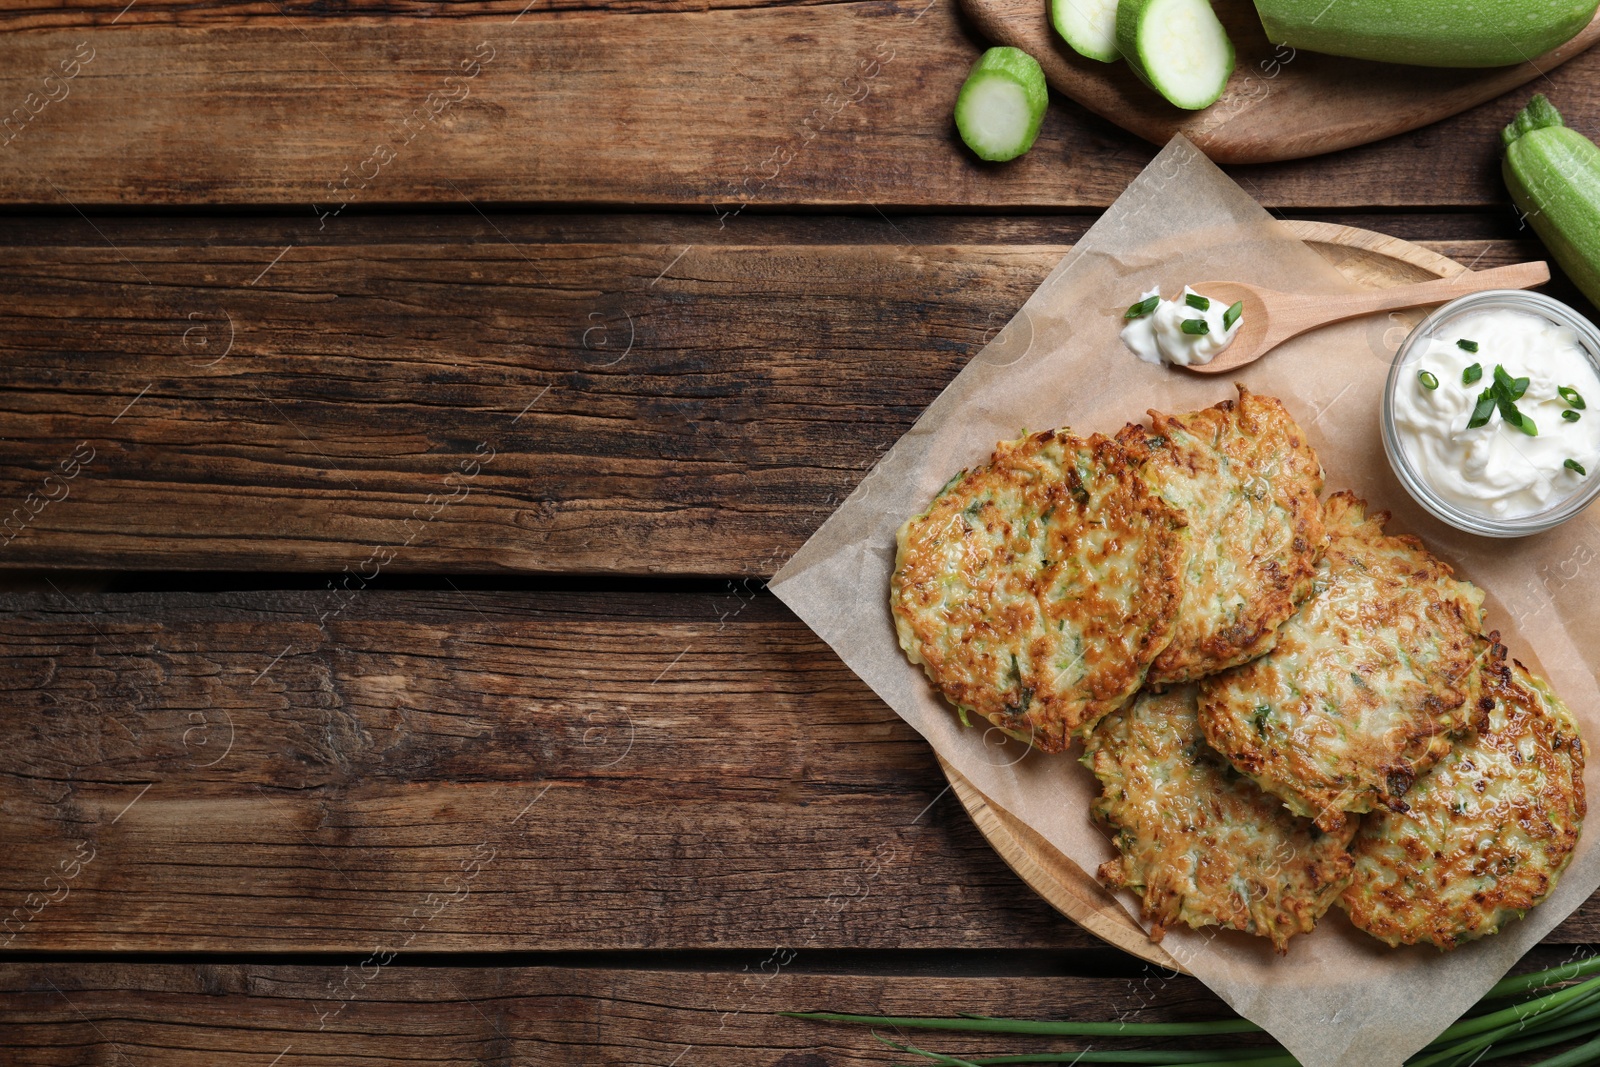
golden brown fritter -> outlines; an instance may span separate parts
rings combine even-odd
[[[1403,796],[1413,781],[1450,752],[1452,737],[1468,727],[1467,697],[1486,644],[1481,635],[1481,591],[1452,577],[1452,569],[1429,554],[1416,538],[1383,535],[1386,513],[1367,518],[1363,501],[1339,492],[1324,505],[1330,541],[1318,573],[1315,592],[1283,626],[1275,649],[1265,656],[1202,682],[1201,723],[1208,741],[1264,789],[1283,798],[1292,812],[1315,819],[1325,831],[1339,826],[1345,812],[1366,812],[1378,805],[1404,811]]]
[[[1196,680],[1263,655],[1275,645],[1279,627],[1311,593],[1315,566],[1326,544],[1320,495],[1323,485],[1322,467],[1299,427],[1277,399],[1253,394],[1239,384],[1239,399],[1176,417],[1151,410],[1152,428],[1129,424],[1118,436],[1145,481],[1186,519],[1190,530],[1190,553],[1184,569],[1184,592],[1174,639],[1151,666],[1148,684],[1170,684]]]
[[[1264,793],[1205,743],[1197,721],[1197,688],[1189,684],[1161,694],[1146,690],[1130,706],[1104,717],[1087,739],[1084,760],[1100,780],[1103,794],[1092,807],[1095,820],[1112,832],[1121,857],[1103,864],[1098,875],[1108,886],[1129,888],[1143,896],[1142,916],[1152,924],[1151,940],[1160,941],[1166,927],[1180,921],[1196,928],[1212,924],[1269,938],[1280,953],[1296,933],[1310,932],[1349,881],[1353,861],[1347,849],[1357,821],[1333,833],[1322,833],[1311,821],[1291,815],[1276,798]]]
[[[1181,519],[1135,476],[1121,447],[1101,434],[1086,441],[1063,431],[1046,431],[998,446],[989,465],[952,478],[926,511],[902,526],[890,599],[900,645],[965,717],[969,710],[1044,751],[1064,751],[1073,737],[1137,692],[1152,661],[1170,640],[1180,596],[1179,572],[1187,538]]]
[[[1482,669],[1476,730],[1456,742],[1450,754],[1421,779],[1406,796],[1406,810],[1369,815],[1355,843],[1356,874],[1341,901],[1355,925],[1392,945],[1429,942],[1444,950],[1497,931],[1506,920],[1517,918],[1549,896],[1572,856],[1586,811],[1583,777],[1586,749],[1572,715],[1545,683],[1514,661],[1508,668],[1503,647],[1496,645]]]

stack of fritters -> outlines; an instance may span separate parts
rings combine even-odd
[[[1431,556],[1415,538],[1384,536],[1381,517],[1367,518],[1364,504],[1346,491],[1330,496],[1325,512],[1331,540],[1318,569],[1318,592],[1283,626],[1273,653],[1202,684],[1201,720],[1207,740],[1259,785],[1326,830],[1341,826],[1346,815],[1397,804],[1415,779],[1450,751],[1451,739],[1469,724],[1467,700],[1477,664],[1487,646],[1481,635],[1481,591],[1452,577],[1451,568]]]
[[[1574,718],[1545,682],[1514,661],[1507,667],[1505,648],[1496,644],[1481,666],[1473,729],[1405,795],[1404,803],[1364,818],[1354,846],[1355,876],[1340,902],[1356,926],[1393,945],[1428,942],[1444,949],[1498,931],[1502,922],[1522,915],[1549,895],[1574,852],[1586,807],[1583,777],[1586,751]]]
[[[1151,427],[1129,425],[1114,440],[1049,431],[999,446],[990,464],[952,479],[925,512],[902,526],[890,601],[901,645],[965,718],[970,711],[1046,752],[1062,752],[1080,737],[1103,792],[1092,814],[1112,835],[1122,857],[1101,867],[1102,881],[1139,892],[1155,940],[1173,923],[1217,925],[1269,937],[1280,952],[1339,899],[1357,925],[1392,944],[1428,941],[1444,948],[1489,932],[1547,896],[1572,854],[1583,812],[1583,746],[1571,717],[1549,690],[1482,633],[1481,595],[1411,537],[1390,536],[1354,495],[1337,492],[1323,505],[1321,464],[1280,402],[1240,388],[1240,400],[1180,416],[1151,412]]]

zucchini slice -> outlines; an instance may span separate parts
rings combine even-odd
[[[1222,94],[1235,66],[1235,48],[1207,0],[1120,0],[1117,13],[1117,41],[1119,49],[1137,75],[1174,105],[1189,110],[1201,110],[1213,104]]]
[[[1051,0],[1051,21],[1058,34],[1079,54],[1098,61],[1110,63],[1122,59],[1116,43],[1116,28],[1118,0]]]
[[[980,57],[960,90],[954,110],[955,122],[963,140],[980,158],[990,161],[1007,161],[1025,153],[1035,141],[1047,107],[1048,94],[1043,71],[1033,57],[1015,47],[993,47]]]

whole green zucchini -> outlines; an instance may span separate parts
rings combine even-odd
[[[1379,61],[1445,67],[1485,67],[1521,63],[1535,58],[1577,35],[1596,14],[1595,0],[1259,0],[1254,2],[1269,40],[1304,50]]]
[[[1504,180],[1515,203],[1555,259],[1589,300],[1600,308],[1600,147],[1578,132],[1565,126],[1559,111],[1542,95],[1537,95],[1502,132],[1506,150],[1502,168]]]

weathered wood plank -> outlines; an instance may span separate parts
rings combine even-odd
[[[137,21],[147,16],[137,3],[115,24],[30,29],[0,38],[0,205],[293,204],[308,217],[335,220],[368,205],[431,202],[677,206],[720,215],[785,207],[877,204],[882,206],[1099,208],[1110,202],[1148,160],[1155,149],[1064,100],[1052,107],[1037,146],[1025,158],[1001,167],[983,166],[959,145],[949,115],[955,93],[982,45],[961,24],[953,0],[751,5],[643,14],[577,14],[541,6],[472,7],[481,17],[341,17],[183,6],[200,25]],[[1507,203],[1496,166],[1499,129],[1528,92],[1520,90],[1419,133],[1315,160],[1234,171],[1252,191],[1273,206],[1351,208],[1364,206],[1487,206]],[[1552,71],[1542,84],[1578,129],[1600,121],[1600,56],[1590,54]],[[82,8],[85,22],[102,22],[112,4]],[[173,10],[157,5],[147,12],[158,21]]]
[[[1068,948],[1095,942],[1047,908],[1001,864],[948,793],[926,745],[775,600],[734,585],[721,595],[366,591],[189,594],[10,595],[0,600],[0,770],[7,863],[0,866],[0,947],[16,950],[367,950],[377,942],[399,950],[717,948]],[[1551,940],[1588,942],[1600,934],[1600,902],[1583,908]]]
[[[172,1067],[305,1067],[312,1064],[380,1062],[428,1065],[569,1063],[693,1067],[762,1064],[805,1067],[903,1062],[860,1027],[825,1026],[784,1018],[775,1012],[831,1006],[923,1016],[957,1009],[1032,1017],[1173,1021],[1221,1016],[1227,1010],[1196,981],[1153,975],[1119,979],[820,975],[797,973],[805,958],[752,954],[747,971],[728,973],[516,967],[487,969],[356,966],[344,968],[221,963],[200,967],[93,964],[0,965],[0,994],[8,1007],[0,1018],[0,1041],[35,1065],[160,1063]],[[1068,1041],[905,1033],[923,1047],[978,1053],[1079,1047]]]
[[[384,965],[381,953],[345,967],[223,963],[195,966],[98,963],[0,964],[0,993],[8,1007],[0,1019],[0,1042],[38,1067],[161,1063],[165,1067],[281,1067],[378,1062],[424,1065],[512,1065],[558,1063],[675,1067],[763,1064],[793,1067],[904,1063],[913,1057],[884,1048],[866,1028],[815,1024],[781,1017],[781,1010],[827,1009],[906,1016],[944,1015],[966,1011],[1004,1017],[1153,1022],[1230,1018],[1227,1008],[1197,981],[1144,970],[1109,978],[1008,973],[1006,954],[991,954],[988,967],[890,971],[899,954],[885,954],[886,974],[822,973],[805,952],[754,954],[743,968],[727,971],[569,966],[468,968]],[[1253,1035],[1167,1041],[1009,1037],[902,1030],[880,1033],[922,1047],[971,1057],[1079,1049],[1234,1048],[1264,1043]],[[1572,952],[1542,949],[1522,961],[1522,969],[1560,965]],[[1538,1061],[1547,1051],[1501,1061],[1511,1067]]]
[[[123,0],[53,0],[12,5],[0,13],[0,26],[8,30],[56,28],[81,29],[106,26],[163,25],[198,27],[287,18],[310,23],[359,17],[442,20],[508,21],[527,11],[525,17],[556,12],[575,14],[651,14],[843,3],[857,0],[532,0],[402,0],[281,0],[138,0],[132,5]]]
[[[117,227],[103,228],[115,249],[80,222],[70,243],[16,250],[0,281],[0,351],[9,388],[0,394],[0,498],[15,510],[0,557],[5,565],[335,570],[384,547],[394,569],[769,574],[802,542],[1042,278],[1066,247],[884,245],[882,223],[868,245],[526,244],[514,221],[489,225],[473,216],[443,239],[370,245],[126,239]],[[61,467],[83,443],[81,473],[66,481]]]
[[[341,571],[380,551],[388,569],[768,576],[791,554],[1035,287],[1083,228],[1084,219],[993,225],[1010,243],[977,243],[988,224],[967,219],[944,229],[925,220],[743,220],[729,227],[619,221],[622,239],[605,240],[592,223],[471,217],[362,223],[324,238],[271,221],[60,219],[14,227],[0,253],[0,421],[0,566]],[[1538,253],[1529,244],[1458,240],[1447,250],[1481,265]]]
[[[715,596],[351,592],[12,598],[0,619],[1,773],[8,782],[0,892],[9,949],[364,949],[375,937],[411,950],[811,946],[1085,946],[1091,939],[1049,911],[998,862],[952,799],[923,743],[772,599],[735,587]]]

